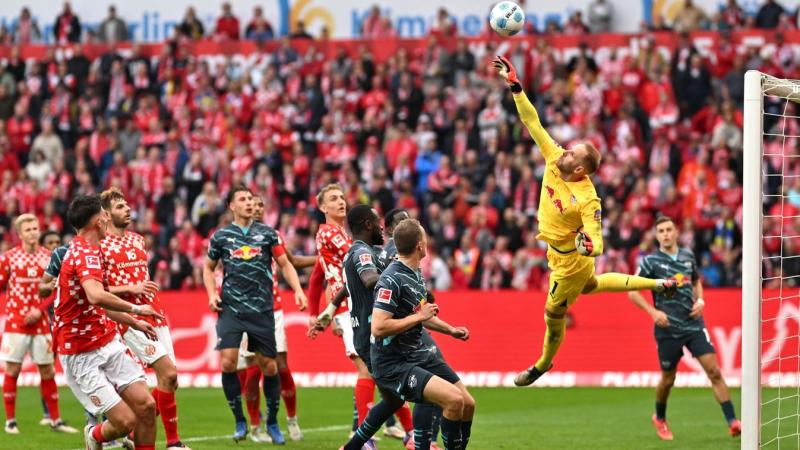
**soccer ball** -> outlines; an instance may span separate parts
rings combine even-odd
[[[511,36],[517,34],[523,28],[525,20],[525,15],[520,6],[514,2],[508,1],[502,1],[494,6],[491,11],[489,21],[491,28],[501,36]]]

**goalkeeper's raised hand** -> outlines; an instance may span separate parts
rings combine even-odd
[[[578,252],[579,253],[584,256],[590,256],[594,251],[594,245],[590,236],[586,233],[579,230],[575,238],[575,245]]]
[[[518,78],[515,68],[508,59],[500,55],[498,55],[492,62],[492,64],[499,74],[508,84],[512,92],[516,94],[522,92],[522,86]]]

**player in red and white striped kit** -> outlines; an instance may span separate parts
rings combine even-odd
[[[55,382],[54,355],[52,351],[52,338],[49,315],[40,313],[37,320],[26,323],[25,316],[39,308],[38,284],[50,259],[50,251],[39,245],[40,229],[38,218],[31,214],[22,214],[16,219],[14,225],[23,243],[0,256],[0,287],[8,285],[5,328],[0,346],[0,360],[5,361],[5,375],[3,385],[3,396],[6,415],[5,433],[20,434],[15,417],[17,389],[17,381],[25,354],[30,353],[32,361],[38,366],[41,378],[40,388],[42,396],[50,414],[51,426],[54,431],[77,434],[78,430],[66,425],[60,417],[57,386]]]
[[[126,436],[134,430],[135,450],[155,450],[155,402],[148,391],[143,370],[133,359],[119,337],[114,321],[125,324],[155,340],[157,336],[152,325],[129,314],[162,318],[150,305],[139,305],[125,301],[106,290],[100,244],[108,226],[109,218],[102,209],[99,196],[95,195],[87,196],[83,195],[75,198],[70,205],[67,213],[68,221],[78,233],[70,243],[58,276],[58,296],[55,303],[54,345],[64,371],[66,381],[73,393],[85,409],[95,417],[105,413],[107,420],[95,426],[87,425],[83,431],[87,450],[102,450],[103,443]]]
[[[131,225],[131,210],[122,192],[115,187],[101,193],[101,205],[111,219],[106,234],[100,245],[104,259],[104,268],[110,292],[125,300],[137,305],[150,305],[163,317],[163,311],[158,298],[158,285],[149,279],[147,256],[144,239],[140,234],[125,230]],[[120,332],[125,343],[141,361],[155,371],[158,386],[152,391],[165,430],[168,450],[188,448],[180,441],[178,430],[178,420],[175,393],[178,386],[174,352],[167,321],[163,318],[145,318],[153,326],[159,339],[154,342],[141,332],[120,324]]]

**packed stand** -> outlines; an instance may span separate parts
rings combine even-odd
[[[426,276],[435,289],[545,289],[545,246],[534,238],[543,160],[518,117],[508,90],[487,64],[496,51],[459,40],[449,52],[435,31],[418,51],[401,50],[384,62],[376,62],[364,46],[352,55],[340,46],[328,61],[313,44],[300,55],[285,37],[275,51],[248,58],[194,58],[184,48],[185,39],[204,35],[202,24],[188,16],[177,40],[168,41],[158,58],[146,58],[136,44],[126,59],[113,47],[92,62],[84,55],[80,44],[73,44],[70,58],[59,60],[52,48],[39,62],[22,62],[16,49],[0,69],[0,227],[3,250],[19,241],[10,223],[19,212],[36,212],[45,227],[69,235],[64,215],[71,196],[117,186],[126,193],[136,215],[136,227],[152,248],[150,266],[154,280],[171,289],[201,286],[201,265],[209,234],[230,220],[223,199],[231,186],[243,182],[266,200],[264,222],[281,229],[292,252],[314,254],[314,235],[321,218],[313,197],[320,187],[334,180],[343,183],[350,204],[370,203],[381,213],[400,206],[420,217],[432,237],[430,257],[425,260]],[[588,45],[568,60],[542,39],[509,52],[552,137],[565,146],[580,139],[590,139],[604,155],[595,183],[603,202],[606,251],[597,261],[598,271],[634,272],[639,256],[655,246],[652,224],[657,213],[671,215],[681,226],[681,243],[695,250],[707,286],[733,286],[741,281],[742,107],[744,70],[754,68],[780,76],[800,79],[800,60],[790,45],[780,40],[774,51],[751,48],[739,54],[724,33],[719,45],[704,59],[685,35],[670,57],[665,59],[652,38],[643,38],[632,55],[624,48],[612,50],[607,58],[596,58]],[[272,36],[272,29],[259,12],[244,33]],[[791,207],[800,208],[800,182],[770,187],[788,192]],[[240,27],[223,14],[213,33],[235,33]],[[365,22],[365,30],[382,30],[379,10],[374,23]],[[105,36],[120,34],[119,23],[103,28]],[[452,26],[444,12],[439,30]],[[799,115],[791,103],[785,113]],[[800,148],[794,139],[787,148]]]

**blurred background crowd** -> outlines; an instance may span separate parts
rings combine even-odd
[[[421,219],[431,237],[430,257],[424,263],[425,275],[435,289],[546,289],[546,247],[535,239],[543,160],[517,115],[509,91],[487,64],[495,54],[494,43],[459,38],[445,11],[419,50],[401,49],[385,61],[377,61],[366,46],[335,46],[335,58],[325,58],[313,38],[299,23],[291,37],[283,36],[273,51],[260,50],[250,59],[194,57],[184,43],[205,37],[266,41],[275,38],[270,22],[258,8],[244,27],[225,4],[214,29],[206,30],[190,11],[158,57],[146,57],[135,43],[130,50],[120,51],[115,43],[127,40],[125,24],[110,6],[108,19],[95,30],[85,30],[66,4],[54,27],[56,40],[70,49],[66,53],[49,48],[42,60],[23,60],[16,46],[0,68],[0,251],[18,243],[12,218],[23,212],[36,212],[44,227],[70,237],[64,214],[71,197],[116,186],[126,193],[135,215],[135,227],[150,243],[152,277],[167,289],[201,286],[201,266],[209,234],[230,220],[223,201],[231,186],[242,182],[265,200],[264,222],[281,230],[294,253],[315,254],[314,236],[321,217],[313,198],[319,188],[330,182],[341,182],[350,204],[370,203],[381,213],[400,206]],[[796,14],[769,0],[754,17],[746,17],[733,1],[714,15],[687,4],[673,24],[647,24],[649,32],[671,28],[682,33],[677,49],[661,52],[652,33],[630,38],[638,44],[597,53],[587,42],[569,54],[554,49],[545,38],[515,41],[508,52],[553,139],[565,146],[580,140],[592,140],[604,157],[594,181],[603,204],[606,253],[597,259],[597,271],[635,272],[640,256],[654,248],[653,222],[658,213],[672,216],[680,226],[680,243],[695,251],[706,286],[735,286],[741,279],[742,131],[743,74],[753,68],[782,77],[800,79],[800,52],[782,36],[797,25]],[[800,150],[800,114],[793,103],[776,102],[766,105],[776,116],[765,117],[765,129],[777,135],[768,139],[772,173],[785,175],[769,179],[769,190],[785,195],[766,208],[778,217],[765,221],[765,234],[797,235],[800,200],[800,158],[783,158]],[[584,18],[579,11],[560,30],[556,23],[529,34],[581,34],[602,30],[603,0],[596,0]],[[5,44],[35,44],[42,36],[25,8],[19,20],[0,36]],[[775,29],[775,46],[738,47],[727,32],[750,28]],[[702,56],[686,33],[702,28],[721,31],[719,44]],[[364,38],[391,36],[391,24],[376,11],[364,23]],[[794,240],[764,240],[767,252],[794,252]],[[82,48],[87,43],[109,43],[101,56],[89,59]],[[794,270],[789,260],[766,266],[768,277]],[[308,40],[302,52],[295,49],[298,39]]]

